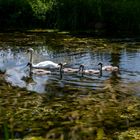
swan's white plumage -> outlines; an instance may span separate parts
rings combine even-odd
[[[43,69],[52,68],[59,68],[59,65],[58,64],[51,61],[46,61],[40,62],[36,64],[33,64],[33,60],[32,55],[34,50],[31,48],[29,48],[28,51],[30,54],[30,63],[32,68],[39,68]]]
[[[75,73],[79,71],[79,69],[69,68],[63,68],[63,64],[61,63],[58,64],[58,65],[60,68],[60,72],[73,73]]]
[[[32,64],[32,67],[35,68],[40,68],[44,69],[49,68],[59,68],[58,64],[51,61],[44,61],[36,64]]]
[[[102,70],[109,71],[117,71],[118,69],[118,67],[114,66],[104,66],[103,65]]]
[[[63,68],[63,71],[66,72],[72,73],[80,71],[79,70],[79,69],[67,68]]]
[[[79,70],[80,73],[89,74],[100,74],[101,71],[99,70],[87,69],[89,70],[84,69],[84,65],[80,65]]]
[[[99,70],[95,70],[90,69],[86,70],[83,70],[83,73],[88,74],[99,74],[101,72]]]
[[[103,64],[101,63],[97,64],[100,65],[102,70],[109,71],[118,71],[120,69],[116,66],[110,66],[112,65],[103,66]]]

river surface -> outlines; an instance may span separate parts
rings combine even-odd
[[[139,139],[140,135],[140,118],[139,120],[140,112],[140,42],[140,38],[110,38],[82,37],[60,32],[56,33],[52,32],[46,32],[42,33],[33,31],[35,32],[17,33],[0,33],[0,138],[7,139],[22,138],[37,139],[36,136],[43,137],[49,139],[108,139]],[[102,75],[96,74],[66,73],[68,72],[60,74],[59,69],[51,70],[52,74],[30,74],[30,68],[26,65],[30,60],[30,54],[26,51],[30,48],[33,48],[33,63],[35,64],[42,61],[50,60],[56,63],[68,63],[63,67],[70,68],[74,68],[78,69],[81,64],[85,64],[85,69],[93,69],[97,70],[99,68],[98,63],[101,62],[105,65],[111,65],[120,67],[118,72],[112,72],[102,71]]]
[[[9,83],[13,86],[17,86],[22,88],[26,88],[27,90],[34,91],[38,93],[48,93],[56,87],[60,87],[65,88],[65,87],[76,88],[86,90],[91,90],[102,89],[108,87],[117,88],[121,90],[131,90],[134,94],[139,95],[140,93],[140,42],[137,40],[129,38],[121,39],[109,39],[105,41],[101,41],[104,46],[102,49],[101,42],[98,49],[98,42],[94,48],[94,38],[90,38],[91,44],[90,42],[90,46],[84,43],[81,37],[80,43],[75,45],[74,47],[69,47],[67,44],[55,46],[55,45],[51,46],[50,43],[47,43],[45,36],[35,35],[35,36],[27,34],[20,38],[16,36],[11,37],[11,41],[8,37],[8,41],[1,39],[0,54],[0,71],[6,71],[4,77],[5,81]],[[109,72],[103,71],[102,76],[91,74],[90,75],[86,74],[82,75],[78,73],[63,73],[61,76],[58,70],[54,71],[50,74],[41,75],[33,74],[29,78],[29,68],[26,66],[29,61],[29,55],[26,50],[31,47],[34,49],[33,58],[33,63],[35,64],[42,61],[49,60],[58,63],[62,62],[62,63],[66,62],[67,63],[65,67],[75,68],[79,68],[79,64],[84,64],[86,69],[98,69],[98,63],[101,62],[105,65],[111,65],[119,67],[119,72]],[[33,36],[34,40],[32,45],[31,39],[30,41],[26,40],[24,45],[24,41],[27,36]],[[96,39],[96,41],[100,42],[101,39]],[[50,89],[50,85],[54,87]],[[53,37],[52,41],[56,39]],[[62,40],[68,40],[67,38]],[[61,38],[59,41],[61,42]],[[80,44],[82,41],[82,45]]]

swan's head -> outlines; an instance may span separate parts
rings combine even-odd
[[[63,64],[62,63],[58,63],[58,66],[61,70],[63,66]]]
[[[103,66],[103,63],[99,62],[101,63],[98,63],[98,65]]]
[[[79,67],[79,72],[82,71],[82,73],[84,69],[84,65],[82,63]]]
[[[31,68],[32,65],[29,61],[26,66],[30,66]]]
[[[60,71],[60,73],[63,72],[63,64],[62,63],[58,63],[58,67]]]
[[[34,52],[33,48],[30,48],[26,51],[31,53]]]
[[[102,64],[101,62],[97,64],[99,65],[97,66],[99,66],[101,67],[97,69],[101,71],[102,71],[103,62]]]

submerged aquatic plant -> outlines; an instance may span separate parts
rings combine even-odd
[[[54,82],[46,85],[47,91],[41,94],[35,92],[27,91],[25,88],[13,87],[9,83],[5,82],[4,78],[0,77],[0,133],[4,138],[3,133],[5,133],[5,139],[12,138],[20,138],[28,140],[59,139],[76,139],[74,140],[83,139],[93,139],[97,140],[101,139],[105,140],[112,139],[122,139],[126,137],[138,139],[136,138],[140,135],[138,134],[139,128],[140,105],[140,101],[139,97],[134,95],[131,88],[133,86],[131,83],[124,87],[123,83],[115,84],[119,82],[117,78],[112,83],[111,79],[104,81],[104,88],[96,89],[98,90],[79,88],[75,87],[66,85],[61,87]],[[70,48],[75,51],[82,52],[86,47],[92,51],[100,50],[104,50],[109,47],[110,52],[114,52],[114,48],[115,50],[115,56],[119,53],[119,49],[117,49],[116,43],[111,46],[107,45],[109,41],[105,39],[81,38],[72,37],[69,35],[64,35],[52,34],[44,34],[47,36],[39,36],[31,34],[28,34],[28,38],[24,33],[22,37],[16,34],[19,38],[13,39],[12,35],[8,36],[5,40],[9,39],[7,43],[14,44],[13,48],[24,44],[25,46],[24,50],[28,45],[32,46],[36,46],[36,44],[44,43],[45,41],[49,44],[55,46],[47,48],[52,52],[54,47],[59,52],[61,46],[65,50],[70,50]],[[135,84],[138,88],[139,83]]]

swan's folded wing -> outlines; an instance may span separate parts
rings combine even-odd
[[[51,61],[44,61],[37,64],[34,64],[33,67],[38,68],[58,68],[58,64]]]

